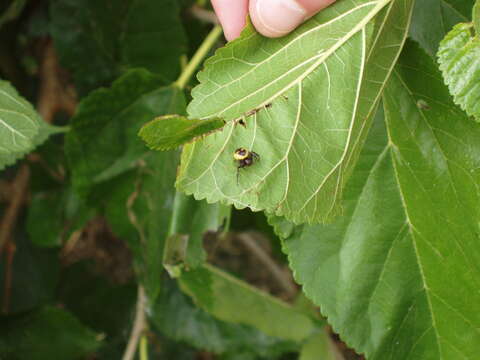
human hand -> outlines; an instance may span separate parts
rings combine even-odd
[[[249,14],[253,24],[258,32],[268,37],[280,37],[285,35],[293,30],[307,19],[326,7],[335,2],[337,0],[211,0],[216,13],[223,28],[226,39],[230,41],[238,37],[245,24],[247,12]]]

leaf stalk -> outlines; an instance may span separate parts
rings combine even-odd
[[[177,80],[175,81],[174,85],[181,89],[183,89],[189,81],[200,64],[207,55],[222,33],[222,28],[217,24],[210,32],[200,46],[190,61],[184,69]]]

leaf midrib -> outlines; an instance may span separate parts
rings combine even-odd
[[[268,60],[287,47],[292,44],[297,40],[310,33],[316,31],[324,26],[335,22],[362,8],[375,4],[369,13],[334,45],[324,52],[316,52],[320,57],[315,63],[305,70],[305,72],[296,79],[285,86],[259,105],[257,107],[261,107],[271,102],[283,93],[302,81],[321,64],[358,32],[362,30],[380,11],[384,7],[393,0],[380,0],[369,2],[353,8],[328,22],[311,29],[300,35],[280,50],[270,56]],[[268,87],[287,75],[293,70],[291,69],[279,77],[257,89],[253,92],[226,107],[220,113],[211,113],[200,118],[205,119],[215,116],[221,117],[226,111]],[[316,57],[313,57],[297,65],[294,69],[304,65]],[[210,98],[214,94],[208,94],[210,95],[200,100],[198,106],[202,104],[205,100]],[[239,78],[239,80],[255,69],[256,67],[250,70]],[[235,80],[223,86],[225,87],[238,80]]]

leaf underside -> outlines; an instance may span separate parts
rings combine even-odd
[[[316,223],[330,220],[341,212],[340,202],[344,185],[353,168],[371,123],[371,116],[376,107],[379,96],[404,41],[413,1],[407,0],[350,1],[344,0],[330,7],[288,36],[274,40],[262,38],[249,27],[238,40],[232,42],[207,61],[205,69],[198,76],[201,84],[193,90],[193,100],[188,109],[190,117],[204,119],[219,116],[227,121],[242,118],[247,127],[239,126],[237,121],[230,121],[223,130],[184,148],[177,186],[187,193],[210,202],[220,201],[241,208],[249,207],[255,211],[263,210],[283,216],[297,223]],[[241,146],[260,154],[260,159],[248,168],[240,169],[237,184],[237,170],[232,155]]]
[[[371,359],[413,360],[476,359],[480,350],[480,276],[478,238],[478,218],[480,214],[480,149],[478,141],[480,130],[453,103],[432,60],[416,47],[409,45],[401,62],[394,73],[384,93],[385,125],[380,120],[374,128],[350,183],[346,197],[346,215],[333,224],[297,227],[285,241],[284,246],[297,279],[308,296],[318,305],[333,327],[348,344]],[[418,105],[419,100],[428,103],[428,107]]]
[[[471,116],[473,116],[480,123],[480,38],[478,34],[474,37],[474,31],[473,24],[465,23],[460,23],[449,33],[441,43],[438,54],[438,60],[445,80],[456,103]]]

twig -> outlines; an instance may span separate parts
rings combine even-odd
[[[28,166],[25,164],[20,167],[10,187],[11,194],[10,192],[11,199],[2,219],[0,229],[0,254],[1,254],[10,238],[16,222],[21,206],[26,198],[26,196],[30,173]]]
[[[219,22],[217,17],[213,11],[207,10],[195,4],[189,9],[190,14],[196,18],[207,23],[218,24]]]
[[[298,291],[295,285],[290,278],[286,276],[284,272],[275,261],[273,261],[269,255],[265,251],[257,242],[252,234],[247,232],[242,232],[244,233],[239,233],[235,236],[252,252],[252,254],[256,256],[258,260],[262,262],[272,275],[276,279],[278,283],[284,290],[287,294],[289,298],[293,298],[297,293]]]
[[[46,46],[42,62],[39,73],[41,83],[37,105],[37,110],[45,121],[49,123],[53,122],[55,114],[60,111],[64,111],[71,116],[74,114],[76,107],[76,95],[72,86],[65,83],[62,78],[62,70],[59,65],[57,55],[50,39]]]
[[[12,242],[7,242],[5,248],[5,253],[6,263],[5,267],[6,269],[4,283],[4,297],[2,307],[2,313],[7,314],[10,304],[11,291],[12,281],[12,275],[13,261],[14,255],[16,251],[16,245]]]
[[[146,301],[146,297],[145,292],[141,284],[138,288],[138,293],[136,311],[135,318],[131,334],[124,354],[121,360],[133,360],[135,356],[140,338],[146,329],[145,306]]]

